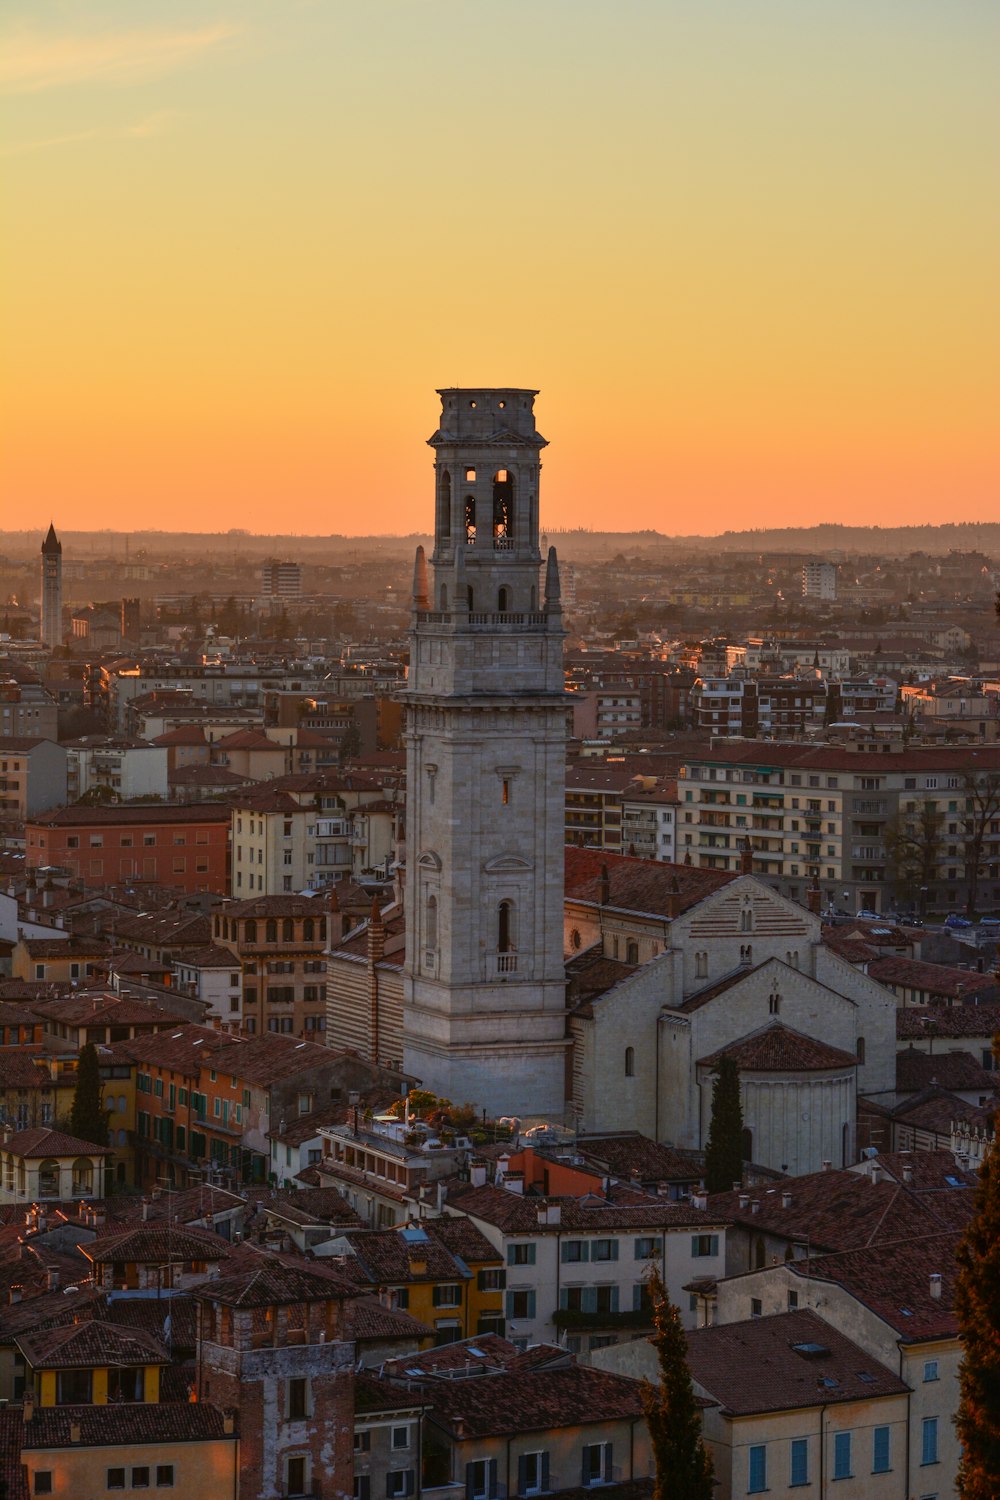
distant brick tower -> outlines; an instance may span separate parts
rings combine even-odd
[[[549,551],[540,603],[539,458],[545,440],[534,427],[534,390],[512,389],[443,389],[441,426],[429,441],[436,458],[436,512],[432,586],[421,547],[416,558],[407,707],[406,959],[404,981],[404,1067],[436,1093],[500,1114],[557,1117],[564,1111],[565,1005],[563,926],[566,714],[562,654],[563,633],[556,551]]]
[[[203,1284],[196,1293],[198,1307],[197,1399],[239,1413],[240,1475],[237,1500],[266,1500],[278,1496],[321,1496],[323,1500],[349,1500],[353,1493],[353,1342],[346,1333],[345,1298],[354,1298],[357,1289],[325,1273],[288,1265],[261,1254],[259,1264]]]
[[[62,546],[54,530],[54,526],[52,522],[41,548],[40,630],[42,643],[52,650],[62,645]]]

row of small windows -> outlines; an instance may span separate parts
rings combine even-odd
[[[773,1474],[769,1483],[768,1474],[769,1460],[775,1470],[779,1470],[781,1456],[785,1457],[787,1465],[787,1483],[789,1487],[806,1486],[811,1482],[810,1474],[811,1444],[809,1438],[797,1438],[790,1441],[786,1452],[784,1443],[756,1444],[747,1448],[747,1493],[756,1495],[780,1484],[778,1472]],[[855,1435],[851,1430],[833,1433],[833,1450],[832,1479],[837,1480],[852,1478],[855,1472]],[[891,1426],[883,1425],[871,1428],[871,1473],[879,1474],[891,1472]],[[938,1463],[938,1417],[928,1417],[921,1421],[921,1467]]]
[[[302,922],[301,942],[326,940],[326,918],[305,917]],[[215,920],[215,935],[234,941],[238,940],[238,925],[236,920],[223,917]],[[279,925],[276,919],[269,919],[263,924],[263,941],[269,944],[278,942]],[[296,941],[294,920],[286,917],[280,924],[281,942],[292,943]],[[258,943],[258,922],[252,918],[245,921],[243,941],[248,944]]]

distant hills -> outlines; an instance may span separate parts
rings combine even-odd
[[[963,522],[938,525],[860,526],[826,523],[805,527],[763,528],[709,535],[671,535],[653,530],[626,532],[548,527],[546,534],[565,556],[581,558],[669,550],[759,553],[881,554],[895,557],[913,552],[945,554],[953,550],[1000,556],[1000,523]],[[128,532],[58,530],[66,552],[85,557],[163,556],[193,550],[203,554],[219,551],[248,558],[278,555],[294,558],[329,556],[359,560],[364,554],[409,552],[417,543],[431,540],[426,534],[353,536],[325,535],[258,534],[240,530],[201,533],[154,530]],[[38,552],[44,529],[0,531],[0,554],[15,558]]]

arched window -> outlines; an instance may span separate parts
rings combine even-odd
[[[256,944],[257,940],[257,925],[255,919],[248,919],[245,924],[245,942],[248,944]]]
[[[498,909],[497,938],[497,948],[499,953],[506,953],[514,950],[514,918],[513,903],[508,900],[500,901]]]
[[[426,947],[430,950],[436,949],[438,941],[438,905],[436,896],[432,894],[427,897],[426,908],[425,935],[426,939]]]
[[[284,918],[282,925],[282,941],[286,943],[290,943],[294,941],[294,925],[292,919]]]
[[[507,587],[501,587],[498,592],[498,613],[506,613],[509,609],[509,591]]]
[[[492,503],[493,535],[494,543],[503,546],[512,544],[513,534],[513,516],[514,482],[513,477],[507,469],[501,469],[493,477]]]
[[[753,1140],[752,1135],[752,1129],[748,1127],[744,1127],[742,1134],[742,1149],[744,1161],[752,1161]]]
[[[306,917],[303,923],[303,940],[307,942],[314,941],[315,937],[314,920],[310,917]]]
[[[779,1015],[781,1007],[781,995],[776,992],[772,992],[769,996],[768,1002],[769,1004],[769,1013],[772,1015]]]
[[[268,943],[277,943],[277,922],[273,919],[268,919],[266,923],[265,932],[265,941]]]
[[[320,941],[325,941],[326,937],[326,922],[325,918],[320,918],[318,924],[318,937]]]
[[[448,540],[451,532],[451,478],[449,470],[442,470],[440,484],[440,498],[439,531],[442,540]]]
[[[635,1077],[635,1065],[634,1049],[631,1045],[625,1048],[625,1055],[624,1068],[626,1077]]]
[[[859,1064],[865,1064],[865,1037],[859,1036],[856,1043],[856,1053]]]
[[[633,965],[638,965],[639,959],[639,954],[638,943],[635,941],[628,941],[626,948],[626,963]]]
[[[740,946],[740,964],[752,964],[753,958],[753,954],[752,945],[749,944]]]
[[[476,503],[475,496],[470,494],[465,496],[464,505],[464,522],[467,544],[474,544],[476,537]]]
[[[695,954],[695,978],[706,978],[708,974],[708,956],[707,952],[699,952]]]
[[[752,908],[748,906],[740,910],[740,931],[745,932],[749,932],[753,930],[753,913]]]

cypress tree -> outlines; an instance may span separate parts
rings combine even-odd
[[[743,1122],[738,1069],[734,1059],[724,1053],[716,1068],[713,1086],[711,1119],[706,1150],[705,1181],[708,1192],[730,1191],[734,1183],[742,1181],[743,1161]]]
[[[96,1047],[88,1042],[80,1051],[74,1097],[70,1117],[70,1133],[82,1140],[101,1145],[107,1145],[108,1129],[108,1113],[103,1106],[103,1087],[100,1079],[98,1058]]]
[[[654,1269],[649,1279],[649,1292],[653,1307],[654,1334],[651,1341],[656,1349],[660,1373],[657,1386],[644,1380],[642,1398],[656,1469],[654,1500],[712,1500],[714,1489],[712,1460],[703,1443],[700,1415],[686,1359],[687,1343],[678,1310],[669,1300],[658,1271]]]
[[[995,1500],[1000,1493],[1000,1156],[995,1145],[980,1169],[974,1212],[958,1250],[954,1302],[963,1342],[963,1354],[959,1372],[960,1394],[956,1425],[962,1451],[958,1474],[958,1492],[963,1500]],[[1000,1064],[1000,1036],[993,1043],[994,1056]]]

